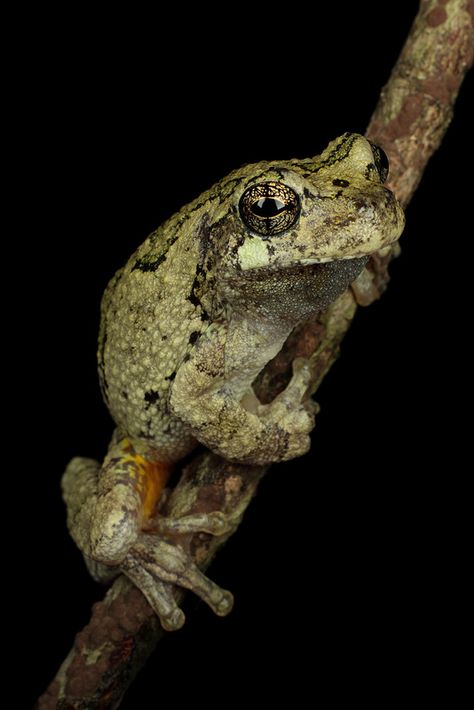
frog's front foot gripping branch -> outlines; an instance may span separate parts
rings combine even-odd
[[[93,459],[74,458],[68,466],[62,480],[63,494],[68,513],[68,529],[83,555],[90,572],[96,580],[108,583],[122,572],[142,591],[166,630],[176,630],[182,626],[185,619],[173,596],[173,584],[193,591],[219,615],[226,615],[232,609],[233,598],[231,593],[219,587],[203,574],[185,551],[175,540],[176,536],[202,532],[218,535],[226,534],[235,525],[222,513],[217,511],[174,518],[160,515],[158,505],[172,467],[147,460],[137,445],[125,439],[116,440],[112,445],[102,467]]]

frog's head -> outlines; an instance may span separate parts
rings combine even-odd
[[[382,150],[360,135],[347,133],[330,143],[322,154],[311,159],[261,163],[245,166],[229,176],[229,196],[217,209],[213,222],[214,244],[219,243],[218,261],[221,285],[228,298],[241,293],[246,303],[255,293],[255,298],[281,299],[289,289],[302,291],[297,300],[307,302],[310,312],[325,307],[355,279],[371,253],[389,245],[400,237],[404,224],[403,212],[394,195],[384,184],[388,171],[388,161]]]

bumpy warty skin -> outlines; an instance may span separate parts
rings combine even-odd
[[[231,402],[248,394],[253,379],[281,347],[294,326],[335,299],[361,271],[369,254],[399,238],[404,222],[403,213],[392,193],[382,184],[370,142],[356,134],[346,134],[332,142],[322,154],[311,159],[267,162],[244,166],[230,174],[152,233],[111,281],[103,299],[99,354],[100,375],[104,396],[120,432],[154,446],[164,461],[175,461],[188,453],[200,441],[229,458],[240,459],[228,444],[221,450],[217,429],[207,426],[206,418],[219,418],[222,429]],[[288,231],[261,237],[246,226],[239,211],[239,202],[247,187],[268,182],[285,184],[298,195],[301,213]],[[206,399],[206,392],[219,392],[218,413]],[[269,457],[290,457],[277,447]],[[216,347],[208,345],[212,337],[218,343]]]
[[[230,612],[233,596],[206,578],[180,544],[180,536],[198,533],[221,535],[235,528],[235,518],[220,511],[170,516],[162,515],[163,494],[175,464],[199,442],[227,460],[260,465],[298,457],[308,450],[316,411],[308,395],[312,382],[309,362],[297,358],[289,384],[270,404],[260,404],[251,385],[268,362],[279,352],[295,325],[330,305],[360,273],[370,254],[399,238],[405,218],[393,194],[383,185],[386,169],[383,153],[358,134],[345,134],[331,143],[321,155],[311,159],[268,162],[245,166],[231,173],[153,232],[111,281],[103,298],[98,357],[102,390],[117,427],[103,463],[77,457],[71,461],[61,481],[68,510],[68,527],[95,578],[105,581],[122,572],[141,590],[167,630],[180,628],[185,618],[174,597],[173,584],[195,591],[219,616]]]

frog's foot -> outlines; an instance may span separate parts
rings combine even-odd
[[[184,621],[184,615],[177,606],[173,594],[173,584],[195,591],[219,616],[228,613],[232,607],[232,595],[209,580],[198,568],[180,544],[179,536],[203,532],[214,535],[222,535],[229,532],[238,521],[218,511],[185,515],[180,517],[165,517],[160,514],[160,498],[170,470],[163,464],[148,461],[129,439],[120,439],[111,445],[108,456],[102,467],[93,460],[76,458],[70,463],[62,481],[63,493],[68,509],[68,526],[73,537],[83,554],[90,572],[96,580],[107,583],[122,572],[140,589],[160,618],[164,627],[170,630],[180,628]]]
[[[141,591],[159,617],[163,627],[167,630],[178,630],[184,623],[186,617],[175,601],[173,594],[173,585],[181,586],[192,591],[208,604],[217,615],[224,616],[231,611],[233,604],[233,597],[230,592],[222,589],[203,574],[183,549],[179,545],[170,543],[149,533],[141,533],[136,542],[131,546],[119,568]],[[191,518],[195,516],[185,516]]]
[[[277,432],[273,440],[274,452],[271,460],[287,460],[302,455],[308,451],[311,443],[310,434],[314,427],[316,415],[320,407],[308,397],[312,381],[312,374],[310,362],[303,358],[297,358],[292,362],[293,372],[292,377],[285,389],[279,394],[270,403],[259,405],[257,411],[261,421],[269,428],[269,432]],[[258,462],[259,452],[257,451],[253,458]]]

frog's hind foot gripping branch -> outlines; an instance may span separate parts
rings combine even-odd
[[[108,497],[113,496],[111,511],[135,500],[131,496],[123,498],[124,483],[128,493],[135,493],[137,476],[130,465],[130,478],[125,480],[122,469],[119,477],[112,486],[106,479],[112,472],[105,473],[93,459],[75,458],[70,463],[63,477],[62,485],[64,498],[68,509],[68,525],[72,536],[84,556],[89,571],[98,582],[109,583],[121,573],[125,574],[142,592],[157,615],[166,630],[177,630],[183,625],[185,618],[174,597],[174,585],[193,591],[208,604],[215,613],[222,616],[230,612],[233,605],[232,593],[222,589],[204,575],[181,545],[179,537],[201,532],[214,535],[225,535],[235,526],[235,522],[219,511],[172,517],[165,517],[158,512],[144,519],[140,516],[140,503],[142,496],[136,496],[136,505],[127,511],[128,544],[119,549],[103,544],[109,536],[109,528],[124,527],[116,515],[105,516],[106,508],[100,489],[105,485]]]

